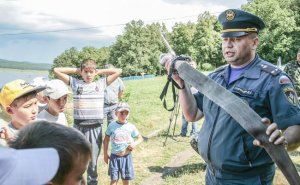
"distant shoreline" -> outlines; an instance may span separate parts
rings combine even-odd
[[[42,74],[48,74],[49,72],[49,70],[35,70],[21,69],[7,68],[0,68],[0,72],[8,71],[11,72],[15,72],[13,71],[18,72],[22,72],[26,73],[30,72]]]

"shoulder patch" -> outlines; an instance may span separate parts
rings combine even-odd
[[[266,64],[261,64],[260,66],[262,71],[264,71],[271,74],[271,75],[275,76],[279,74],[280,72],[281,74],[281,70],[280,69],[270,65]]]
[[[296,106],[298,102],[298,99],[295,91],[293,87],[291,86],[287,86],[283,88],[283,92],[288,101],[293,105]]]
[[[281,75],[279,79],[279,84],[291,84],[292,83],[290,79],[285,75]]]

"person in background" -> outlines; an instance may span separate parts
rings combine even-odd
[[[54,177],[57,172],[59,164],[59,157],[58,153],[55,149],[51,148],[29,149],[22,149],[18,150],[10,148],[0,148],[0,162],[1,166],[0,171],[0,183],[4,185],[15,185],[19,184],[26,185],[38,185],[47,184]]]
[[[296,59],[295,61],[291,61],[287,63],[284,69],[284,70],[291,78],[294,85],[295,91],[296,89],[297,96],[299,99],[300,95],[300,50],[299,48]]]
[[[223,56],[228,64],[217,69],[207,76],[211,79],[233,93],[244,101],[262,118],[262,122],[268,125],[265,133],[269,136],[269,141],[277,145],[285,145],[289,151],[297,148],[300,144],[300,106],[292,83],[286,75],[279,69],[270,63],[260,58],[256,52],[259,42],[259,38],[258,34],[265,26],[264,22],[257,16],[241,10],[233,9],[228,9],[221,13],[218,18],[223,28],[221,32]],[[180,74],[173,73],[172,77],[181,88],[179,91],[179,101],[186,119],[190,121],[195,121],[205,117],[204,122],[198,136],[198,151],[206,163],[206,175],[205,177],[206,185],[227,184],[251,185],[255,184],[266,185],[271,185],[275,174],[275,166],[273,161],[266,151],[260,145],[260,141],[255,139],[232,117],[223,109],[199,92],[193,95],[189,88],[185,88],[185,82],[180,76]],[[169,57],[166,59],[165,66],[168,71],[171,63]]]
[[[61,124],[67,126],[68,126],[68,123],[66,117],[64,113],[66,104],[67,102],[68,94],[72,93],[68,90],[68,88],[63,81],[56,79],[53,80],[49,81],[46,84],[46,88],[43,92],[45,101],[48,105],[45,109],[40,112],[37,117],[38,120],[44,120]]]
[[[9,147],[17,149],[42,148],[50,147],[56,149],[59,155],[60,160],[58,169],[55,175],[48,184],[51,185],[84,185],[86,184],[85,180],[83,176],[87,168],[89,162],[91,158],[91,151],[90,144],[80,132],[73,128],[63,126],[63,125],[45,121],[37,121],[21,129],[16,139],[9,143]],[[25,171],[31,170],[31,165],[26,167],[28,168],[24,168]],[[47,170],[48,166],[43,166],[45,169],[40,171]],[[23,159],[27,160],[26,158]]]
[[[187,122],[184,116],[184,114],[182,114],[182,124],[181,131],[180,135],[184,137],[186,137],[188,130],[188,120]],[[198,127],[198,122],[192,122],[192,128],[190,134],[191,137],[193,135],[196,134]],[[188,63],[195,69],[197,68],[197,64],[196,62],[192,60],[192,61]],[[194,94],[198,92],[198,90],[193,87],[191,87],[191,91],[193,95]]]
[[[38,92],[36,97],[38,100],[38,111],[39,113],[44,109],[47,107],[47,103],[44,97],[44,95],[43,91]],[[40,86],[45,87],[47,82],[49,81],[49,79],[45,77],[37,77],[33,79],[31,83],[32,84],[36,86]]]
[[[109,174],[111,178],[111,182],[110,185],[116,185],[119,179],[119,175],[120,173],[123,185],[130,185],[129,181],[134,179],[134,175],[133,162],[131,153],[134,148],[144,140],[141,135],[137,129],[134,125],[128,122],[128,120],[130,109],[129,105],[126,103],[119,102],[116,108],[116,112],[117,120],[109,124],[107,129],[105,133],[104,146],[104,161],[108,164],[109,159]],[[109,141],[111,141],[111,155],[108,155],[108,149]]]
[[[122,71],[121,69],[111,68],[113,69],[98,69],[95,61],[91,59],[86,59],[82,61],[80,68],[70,68],[68,67],[54,68],[54,72],[57,77],[63,81],[72,88],[73,96],[74,116],[74,127],[83,133],[87,139],[91,143],[92,149],[92,159],[89,165],[87,172],[87,181],[88,185],[94,185],[98,184],[98,179],[97,164],[102,144],[102,126],[104,117],[104,113],[103,109],[104,105],[104,89],[119,77]],[[69,75],[70,74],[80,74],[83,80],[80,80]],[[95,77],[99,75],[106,75],[106,78],[101,78],[94,82]]]
[[[38,112],[38,108],[37,103],[38,101],[36,97],[37,93],[38,93],[46,88],[42,86],[35,86],[23,80],[19,79],[6,83],[1,90],[0,95],[0,102],[2,106],[6,113],[10,116],[11,120],[7,126],[2,127],[3,131],[0,134],[0,138],[4,139],[8,141],[14,138],[17,134],[20,129],[25,126],[36,120]]]
[[[125,87],[122,80],[119,76],[115,81],[108,86],[107,87],[104,92],[104,119],[105,117],[107,121],[107,125],[116,119],[115,110],[119,101],[120,100],[123,93]],[[111,64],[107,64],[106,66],[105,64],[105,69],[110,69],[115,67]]]

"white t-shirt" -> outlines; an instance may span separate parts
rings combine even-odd
[[[59,113],[59,115],[58,116],[54,116],[47,111],[47,109],[42,110],[39,114],[38,113],[37,120],[44,120],[46,121],[58,123],[63,125],[68,126],[67,120],[65,114],[63,112]]]
[[[98,80],[88,84],[81,80],[71,77],[70,78],[70,87],[72,88],[73,94],[73,103],[74,111],[73,118],[79,120],[89,120],[94,119],[99,120],[103,120],[104,116],[103,108],[104,106],[104,91],[106,87],[106,78],[101,78]]]

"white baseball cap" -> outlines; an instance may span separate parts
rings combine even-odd
[[[53,179],[57,172],[59,165],[59,157],[58,153],[55,149],[51,148],[27,149],[18,149],[18,150],[10,148],[0,148],[0,162],[1,166],[0,171],[0,183],[7,185],[15,185],[19,184],[26,185],[40,185],[45,184]]]
[[[43,92],[45,96],[49,96],[52,99],[58,99],[63,96],[71,93],[68,89],[68,88],[64,82],[58,79],[53,79],[55,80],[50,80],[50,81],[46,83],[46,88]]]
[[[50,80],[46,77],[39,76],[39,77],[34,78],[31,83],[32,84],[36,86],[41,86],[45,87],[46,86],[46,82],[47,82]]]
[[[125,102],[121,102],[119,103],[118,103],[115,111],[118,112],[125,111],[123,110],[130,112],[130,106]]]

